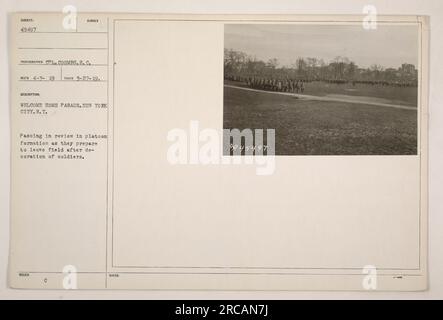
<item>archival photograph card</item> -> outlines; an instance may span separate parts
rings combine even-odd
[[[8,285],[13,288],[66,289],[293,290],[419,291],[427,289],[427,147],[429,22],[425,16],[388,16],[284,15],[177,15],[82,13],[21,13],[9,15],[11,111],[11,236]]]

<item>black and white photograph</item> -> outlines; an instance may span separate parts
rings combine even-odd
[[[417,146],[418,89],[420,78],[418,67],[419,53],[419,31],[417,25],[378,23],[375,29],[364,28],[361,24],[330,24],[226,24],[224,38],[224,96],[223,129],[275,129],[275,155],[417,155]]]

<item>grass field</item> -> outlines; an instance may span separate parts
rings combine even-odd
[[[345,95],[353,97],[367,97],[374,101],[411,106],[417,106],[417,95],[418,91],[417,87],[405,87],[387,86],[360,84],[351,85],[351,83],[341,84],[328,83],[319,81],[314,81],[305,84],[304,94],[324,97],[327,96],[336,96]],[[246,83],[235,81],[225,81],[225,84],[244,87],[248,87]]]
[[[235,128],[241,129],[250,128],[262,129],[271,128],[276,129],[276,155],[372,155],[417,154],[417,112],[413,110],[406,110],[353,103],[304,100],[293,97],[263,92],[254,92],[224,87],[224,128],[230,129]]]
[[[385,86],[375,85],[373,86],[365,84],[358,84],[352,85],[351,83],[343,84],[334,84],[315,81],[306,84],[304,93],[309,94],[323,96],[339,94],[354,96],[363,96],[378,99],[383,99],[393,104],[401,104],[411,106],[417,106],[417,87],[407,87]]]

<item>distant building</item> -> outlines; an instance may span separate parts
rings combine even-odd
[[[400,73],[404,75],[408,75],[412,76],[416,75],[417,71],[415,68],[416,67],[412,64],[403,63],[399,69]]]

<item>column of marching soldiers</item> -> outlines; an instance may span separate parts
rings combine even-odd
[[[302,80],[288,79],[290,78],[284,79],[264,78],[248,77],[243,79],[249,87],[257,89],[273,91],[287,92],[298,93],[303,93],[305,88],[305,82]]]
[[[393,81],[393,82],[382,80],[347,80],[339,79],[317,80],[295,79],[287,78],[285,79],[257,77],[248,77],[232,75],[225,75],[225,79],[233,81],[246,83],[248,87],[262,90],[286,92],[297,93],[303,93],[305,89],[306,84],[315,81],[319,81],[327,83],[340,85],[349,83],[353,86],[359,84],[373,86],[383,86],[406,87],[417,86],[417,80],[403,81]]]

